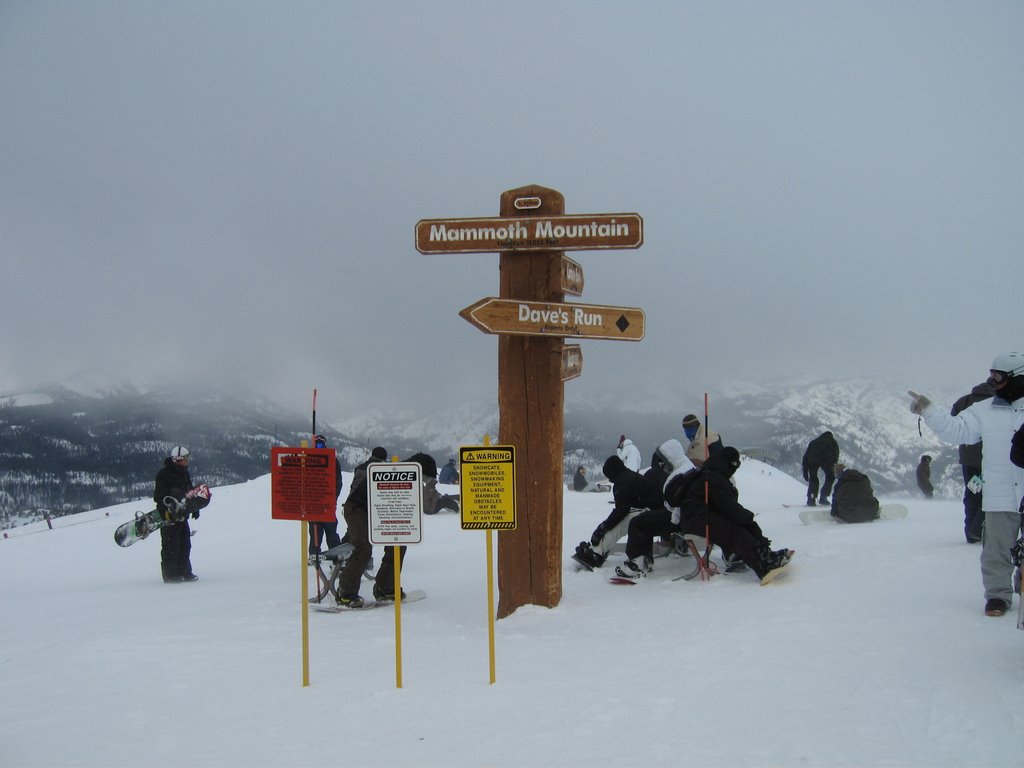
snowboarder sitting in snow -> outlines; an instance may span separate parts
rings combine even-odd
[[[456,467],[456,463],[454,458],[450,458],[446,465],[441,470],[437,481],[442,484],[459,484],[459,473]]]
[[[763,583],[770,574],[784,567],[793,554],[787,549],[771,550],[770,543],[754,519],[754,514],[739,503],[737,490],[730,481],[740,464],[739,452],[734,447],[725,447],[720,451],[713,454],[697,472],[680,474],[671,477],[665,487],[665,506],[673,508],[672,517],[678,521],[678,529],[681,533],[703,535],[709,530],[712,541],[726,553],[736,556],[752,569]],[[628,562],[623,571],[634,570],[643,576],[642,566],[634,560],[631,569]],[[644,516],[634,519],[630,527],[630,542],[633,542],[633,529]],[[631,554],[628,542],[627,555]]]
[[[603,473],[613,484],[614,508],[607,518],[596,527],[589,541],[580,542],[573,558],[585,566],[592,569],[603,565],[611,548],[628,533],[629,523],[636,516],[652,509],[663,510],[663,496],[661,487],[626,466],[619,455],[608,457],[603,466]],[[673,441],[681,454],[682,448],[678,441]]]
[[[839,521],[850,523],[870,522],[879,518],[880,512],[880,504],[874,495],[870,480],[867,476],[856,470],[847,468],[842,464],[836,464],[837,479],[832,496],[831,515]]]

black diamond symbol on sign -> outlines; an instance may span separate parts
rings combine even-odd
[[[621,315],[615,324],[620,331],[624,333],[630,324],[625,315]]]

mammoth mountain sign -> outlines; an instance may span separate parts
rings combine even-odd
[[[505,218],[430,219],[418,221],[415,230],[416,249],[425,254],[549,250],[639,249],[643,242],[643,221],[636,213],[619,213]]]

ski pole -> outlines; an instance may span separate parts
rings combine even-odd
[[[712,544],[710,536],[710,528],[709,517],[710,513],[709,504],[709,479],[705,472],[705,533],[706,547],[704,557],[705,567],[709,564]],[[704,396],[704,455],[704,462],[707,463],[709,456],[709,418],[708,395],[705,391]],[[707,577],[710,578],[710,572]]]

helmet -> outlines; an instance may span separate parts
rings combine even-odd
[[[177,446],[172,449],[170,453],[170,457],[174,460],[184,459],[188,459],[190,455],[189,451],[186,447],[182,446]]]
[[[314,437],[314,446],[317,448],[325,448],[327,445],[326,436],[319,434]]]
[[[1024,375],[1024,353],[1016,352],[1006,352],[996,356],[991,365],[989,370],[1004,372],[1011,376],[1017,376]]]

